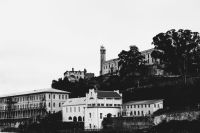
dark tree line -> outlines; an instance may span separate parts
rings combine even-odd
[[[89,89],[93,88],[97,88],[100,90],[120,90],[121,93],[123,93],[123,99],[124,101],[148,99],[155,99],[159,98],[166,99],[166,105],[173,107],[181,107],[200,102],[197,94],[200,81],[199,77],[195,79],[188,77],[188,83],[184,84],[182,78],[159,77],[155,77],[147,75],[148,69],[145,65],[144,58],[139,50],[136,46],[131,46],[128,51],[122,50],[119,54],[119,66],[120,68],[119,75],[104,75],[97,77],[95,77],[89,80],[81,79],[74,83],[69,82],[67,78],[55,80],[52,81],[52,87],[58,89],[65,90],[71,92],[70,97],[80,97],[85,96],[85,94]],[[154,37],[152,43],[155,47],[152,53],[152,57],[156,59],[160,59],[161,68],[171,74],[182,75],[190,75],[194,74],[198,75],[200,67],[200,45],[199,47],[200,40],[199,33],[188,30],[183,30],[181,29],[177,31],[175,30],[170,30],[165,33],[160,33]]]

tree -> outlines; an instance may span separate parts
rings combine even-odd
[[[119,56],[119,60],[120,74],[122,76],[133,76],[138,74],[140,66],[143,65],[143,58],[144,58],[141,54],[136,46],[130,46],[130,50],[128,51],[124,51],[126,50],[121,51],[119,55],[117,56]]]
[[[160,59],[162,65],[163,63],[165,67],[165,70],[174,74],[186,75],[188,73],[186,72],[191,72],[194,64],[199,64],[199,55],[200,50],[199,49],[200,37],[198,32],[192,32],[191,30],[187,30],[179,29],[177,32],[175,29],[171,29],[173,30],[170,30],[165,33],[160,33],[153,37],[153,41],[152,43],[154,46],[154,50],[151,55],[156,59]]]

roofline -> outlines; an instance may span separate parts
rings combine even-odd
[[[164,101],[164,99],[154,99],[150,100],[143,100],[131,101],[124,103],[122,104],[127,104],[137,102],[143,102],[156,101],[157,102]]]
[[[6,94],[1,96],[0,94],[0,98],[12,97],[17,96],[29,95],[34,94],[48,93],[58,93],[67,94],[71,93],[66,91],[64,92],[52,92],[44,89],[44,91],[38,92],[34,92],[35,90],[33,90],[25,92],[24,93],[23,92],[17,92],[19,93],[23,93],[23,94]],[[53,89],[55,88],[50,88]],[[37,91],[38,90],[36,90],[36,91]],[[62,90],[61,89],[61,91],[62,91]]]

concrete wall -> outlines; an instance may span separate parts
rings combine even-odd
[[[157,116],[154,117],[154,121],[153,121],[155,125],[157,125],[162,122],[164,121],[168,122],[174,120],[179,120],[177,121],[186,120],[190,120],[188,121],[196,120],[198,119],[200,115],[200,111],[185,111],[183,112],[178,112],[174,113],[176,112],[172,113],[167,113]]]
[[[149,128],[153,126],[152,118],[150,117],[119,117],[117,118],[111,118],[112,123],[112,127],[113,129],[121,131],[122,130],[133,130],[140,129]]]

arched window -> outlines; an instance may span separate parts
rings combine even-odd
[[[133,114],[132,110],[130,113],[130,116],[134,115]]]
[[[107,115],[107,118],[111,118],[112,116],[111,112],[110,114],[109,112]]]
[[[79,123],[80,122],[82,121],[82,117],[80,115],[78,118]]]
[[[77,122],[77,117],[75,115],[73,118],[73,122]]]
[[[72,117],[71,116],[67,119],[72,120]]]

